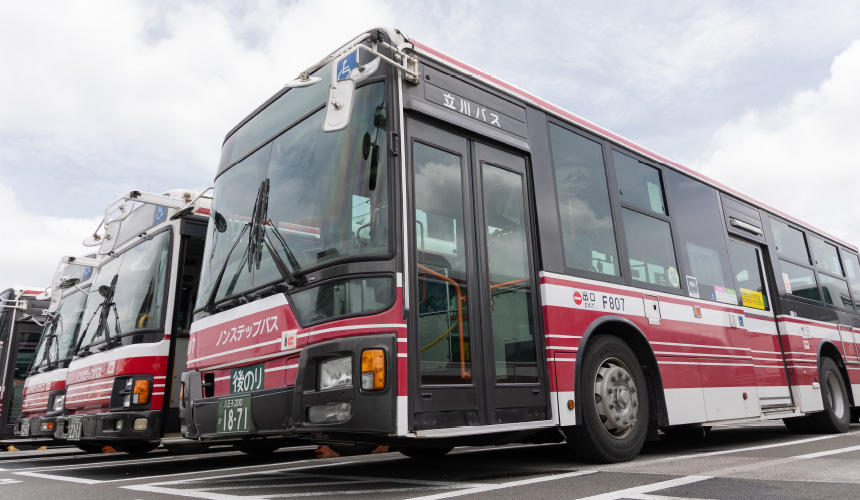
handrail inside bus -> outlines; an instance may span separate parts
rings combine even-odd
[[[457,309],[458,313],[457,322],[459,334],[460,358],[461,378],[466,379],[469,375],[465,367],[465,352],[463,330],[462,294],[461,293],[460,287],[456,281],[448,277],[434,271],[421,264],[416,264],[418,268],[433,276],[450,283],[454,285],[456,291],[457,301]]]

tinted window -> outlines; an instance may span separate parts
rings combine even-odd
[[[819,274],[825,303],[851,309],[852,305],[847,283],[843,280],[823,274]]]
[[[616,243],[611,215],[606,175],[601,145],[557,126],[551,124],[550,132],[566,267],[613,275],[618,275]]]
[[[819,292],[814,275],[812,270],[781,260],[780,259],[783,281],[787,284],[786,292],[792,295],[818,301],[820,300]]]
[[[672,198],[675,229],[681,244],[680,252],[682,260],[686,262],[687,281],[696,284],[687,288],[691,296],[734,304],[738,303],[732,289],[733,285],[724,232],[716,191],[712,188],[682,174],[666,170],[666,184]]]
[[[665,215],[666,213],[659,171],[619,152],[613,150],[613,159],[621,198],[623,202],[648,210]]]
[[[770,310],[767,292],[764,286],[757,248],[731,240],[729,243],[732,265],[738,290],[742,305],[753,308],[765,310]]]
[[[841,268],[837,248],[833,245],[826,242],[814,236],[810,235],[809,240],[815,262],[818,269],[839,276],[845,276]]]
[[[679,276],[677,271],[669,223],[626,209],[622,209],[625,234],[628,248],[632,279],[638,281],[674,288],[679,288],[680,284]]]
[[[810,262],[802,232],[774,219],[771,219],[771,227],[777,250],[781,255],[803,263],[809,264]]]
[[[845,265],[845,268],[855,300],[860,300],[860,263],[857,256],[843,252],[843,256]],[[860,302],[857,302],[858,306],[860,306]]]

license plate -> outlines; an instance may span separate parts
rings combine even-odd
[[[246,433],[250,430],[251,416],[251,395],[242,395],[223,397],[218,400],[217,410],[216,434]]]
[[[70,441],[77,441],[81,440],[82,429],[83,423],[83,417],[70,417],[68,425],[68,432],[67,439]]]
[[[29,436],[30,432],[30,419],[23,419],[21,424],[21,428],[20,433],[23,436]]]

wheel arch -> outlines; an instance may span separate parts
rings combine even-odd
[[[662,380],[655,355],[646,337],[639,327],[627,318],[616,316],[604,316],[592,322],[586,329],[580,342],[576,357],[574,372],[574,389],[577,402],[575,409],[576,422],[582,422],[581,410],[582,406],[582,394],[580,385],[582,363],[590,341],[597,336],[604,335],[613,335],[624,341],[631,349],[639,361],[647,382],[649,402],[649,420],[655,421],[657,425],[662,426],[668,425],[668,417]]]
[[[844,360],[836,345],[831,340],[826,340],[819,343],[818,349],[817,364],[819,383],[824,383],[821,379],[822,371],[822,360],[826,357],[832,359],[836,364],[845,385],[849,400],[849,406],[855,407],[855,400],[851,383]]]

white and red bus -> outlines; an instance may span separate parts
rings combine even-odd
[[[189,330],[201,264],[209,199],[187,190],[172,190],[162,195],[135,191],[125,193],[107,206],[103,222],[104,235],[97,234],[85,241],[85,245],[99,244],[100,263],[83,314],[81,329],[68,368],[64,406],[68,416],[58,419],[55,436],[86,450],[96,450],[108,445],[129,453],[145,453],[157,447],[165,434],[178,433],[179,376],[184,368]]]
[[[25,287],[13,287],[0,292],[0,439],[9,439],[14,437],[15,424],[22,411],[23,391],[28,375],[28,369],[35,354],[49,302],[43,295],[45,290],[41,288]]]
[[[855,335],[860,324],[860,265],[857,248],[396,31],[375,28],[306,70],[229,132],[223,146],[184,383],[185,436],[202,440],[235,435],[265,448],[266,437],[296,436],[317,441],[390,444],[409,456],[439,456],[457,445],[564,439],[584,457],[598,461],[629,460],[661,429],[669,432],[718,424],[784,419],[791,430],[846,431],[860,391],[860,356]]]
[[[53,441],[55,430],[56,417],[64,415],[65,386],[68,368],[82,323],[89,285],[99,262],[91,257],[67,257],[62,257],[49,292],[50,302],[41,337],[27,372],[29,376],[24,384],[22,410],[15,424],[15,433],[18,437],[35,441]]]

